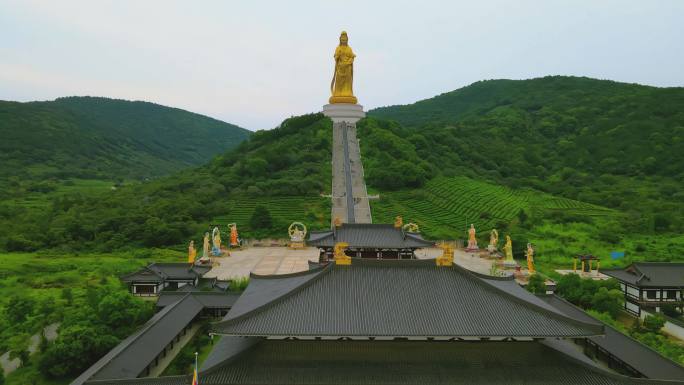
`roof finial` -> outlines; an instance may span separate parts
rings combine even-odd
[[[454,250],[452,246],[446,242],[442,242],[439,246],[442,250],[442,255],[436,258],[436,266],[452,266],[454,258]]]
[[[350,245],[345,242],[337,242],[334,247],[334,258],[336,265],[351,265],[351,257],[345,254],[345,249]]]

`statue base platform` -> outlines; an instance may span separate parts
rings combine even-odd
[[[358,104],[358,99],[354,96],[331,96],[329,99],[329,103],[332,104]]]
[[[513,261],[504,260],[503,263],[504,267],[510,267],[512,268],[517,266],[517,262]]]
[[[328,104],[323,107],[323,114],[332,119],[334,123],[342,122],[355,123],[366,116],[362,106],[358,104],[344,103],[337,103],[333,104]]]
[[[470,248],[466,248],[465,251],[468,252],[478,252],[481,250],[477,247],[473,248],[472,247]]]
[[[303,249],[306,247],[303,241],[291,241],[290,245],[289,243],[289,248],[292,249]]]

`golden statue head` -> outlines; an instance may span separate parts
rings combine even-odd
[[[348,43],[348,37],[346,31],[342,31],[340,37],[340,45],[345,45],[345,47]]]

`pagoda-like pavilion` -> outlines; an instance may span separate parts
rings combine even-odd
[[[346,254],[354,257],[380,259],[415,259],[415,250],[420,248],[433,247],[434,243],[423,239],[419,233],[406,231],[401,227],[390,224],[348,223],[344,223],[333,226],[330,230],[312,231],[307,244],[321,249],[320,261],[324,262],[333,258],[335,244],[347,243]]]

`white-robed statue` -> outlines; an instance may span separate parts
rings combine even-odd
[[[220,231],[218,227],[215,227],[212,232],[212,254],[215,256],[220,256],[221,254],[221,240]]]

